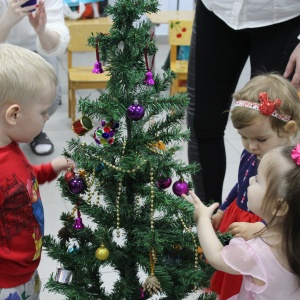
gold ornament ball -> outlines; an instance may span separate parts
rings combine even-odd
[[[102,244],[95,252],[95,254],[96,258],[102,261],[106,260],[109,256],[109,250]]]

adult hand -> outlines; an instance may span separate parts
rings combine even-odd
[[[47,21],[47,17],[45,8],[45,4],[44,1],[40,1],[39,4],[38,8],[36,9],[35,13],[30,13],[28,17],[29,17],[29,21],[32,26],[35,30],[38,35],[44,32]]]
[[[257,237],[259,232],[265,228],[265,225],[261,222],[250,223],[246,222],[233,222],[229,227],[229,232],[235,237],[240,237],[246,240],[249,240],[254,238]]]
[[[199,219],[202,218],[206,218],[211,219],[212,214],[219,205],[218,203],[215,203],[211,205],[208,207],[206,207],[196,195],[194,192],[190,191],[189,193],[190,197],[184,194],[181,195],[182,197],[194,205],[194,220],[197,225]]]
[[[292,53],[289,59],[284,75],[285,78],[288,78],[292,73],[294,69],[295,71],[295,72],[291,82],[294,86],[299,86],[300,84],[300,43],[298,43],[298,44]]]
[[[21,1],[15,0],[9,0],[7,10],[1,21],[1,27],[7,28],[11,29],[14,25],[21,21],[24,17],[32,13],[29,12],[37,7],[36,6],[36,5],[22,7],[20,6],[24,4],[29,0],[19,0]]]

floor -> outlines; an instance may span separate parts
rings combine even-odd
[[[67,141],[73,138],[77,137],[71,129],[72,123],[67,114],[67,66],[66,53],[59,58],[59,75],[62,86],[63,97],[62,103],[54,114],[45,125],[45,131],[55,145],[55,152],[49,156],[43,157],[39,157],[33,154],[27,144],[22,146],[23,150],[31,162],[36,164],[48,161],[57,156],[61,155],[63,150],[67,145]],[[44,205],[45,215],[45,234],[49,234],[56,236],[62,225],[59,219],[61,212],[71,212],[72,206],[60,196],[60,192],[55,181],[48,184],[41,186],[41,193]],[[227,171],[224,186],[224,191],[223,196],[225,197],[229,190],[236,182],[239,157],[242,149],[242,145],[239,137],[229,121],[225,135],[227,158]],[[58,262],[53,261],[44,254],[39,268],[39,272],[43,283],[46,283],[51,273],[56,273],[56,269],[60,266]],[[163,73],[161,67],[164,63],[169,50],[168,44],[161,44],[158,44],[158,52],[156,56],[156,72]],[[61,295],[53,294],[44,289],[41,294],[41,300],[53,300],[51,299],[61,300],[65,298]],[[85,61],[90,64],[92,69],[95,60],[94,53],[87,53],[77,57],[78,60]],[[78,91],[77,100],[80,96],[84,97],[90,95],[91,100],[99,96],[99,91],[82,90]],[[109,269],[103,271],[107,272],[105,287],[109,290],[112,286],[114,275]],[[242,75],[239,83],[239,87],[243,86],[248,80],[249,74],[249,65],[247,64]],[[183,161],[187,161],[186,145],[183,145],[183,150],[178,154]],[[197,294],[193,294],[188,298],[189,300],[196,299]]]

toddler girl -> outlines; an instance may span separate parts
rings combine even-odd
[[[243,145],[245,149],[242,154],[238,174],[238,181],[229,194],[227,198],[212,218],[212,222],[214,229],[223,232],[229,231],[236,237],[242,237],[245,239],[253,238],[255,233],[264,228],[263,221],[248,208],[247,191],[250,177],[256,175],[257,169],[257,158],[261,158],[268,150],[274,147],[284,145],[290,145],[300,126],[300,105],[297,92],[290,82],[279,75],[273,74],[267,74],[254,77],[241,90],[233,95],[236,100],[236,104],[232,111],[231,118],[234,126],[238,131],[241,136]],[[220,300],[225,300],[236,294],[240,289],[242,280],[242,276],[235,276],[218,271],[216,271],[211,281],[211,289],[218,294]]]
[[[244,300],[257,299],[283,299],[296,300],[300,299],[300,261],[299,256],[300,248],[300,143],[295,147],[288,146],[274,148],[264,155],[259,165],[257,175],[250,178],[250,184],[248,188],[248,206],[251,211],[266,221],[266,227],[259,232],[255,238],[247,241],[242,238],[235,238],[231,240],[228,246],[223,247],[216,235],[211,222],[212,212],[220,205],[216,202],[207,208],[194,193],[190,192],[191,199],[185,195],[181,196],[193,204],[195,209],[194,214],[199,240],[206,259],[213,267],[224,272],[235,275],[239,274],[244,275],[240,291],[228,299],[239,299]]]

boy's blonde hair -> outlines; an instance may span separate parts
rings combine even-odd
[[[280,99],[281,101],[281,106],[276,109],[280,114],[290,116],[292,120],[296,122],[297,126],[297,131],[300,127],[300,103],[298,94],[294,86],[286,79],[280,75],[272,73],[255,76],[240,90],[233,95],[235,100],[244,100],[256,103],[259,103],[259,94],[262,92],[266,92],[271,100]],[[252,124],[258,116],[264,116],[257,110],[246,107],[241,107],[235,106],[231,112],[231,117],[233,125],[236,129],[241,129]],[[279,136],[287,131],[286,125],[287,123],[270,115],[264,118],[269,118],[272,128]]]
[[[4,43],[0,44],[0,106],[6,103],[25,103],[34,98],[34,96],[44,90],[46,87],[51,86],[56,89],[57,83],[57,77],[53,68],[49,63],[36,53],[27,49],[20,47]]]

